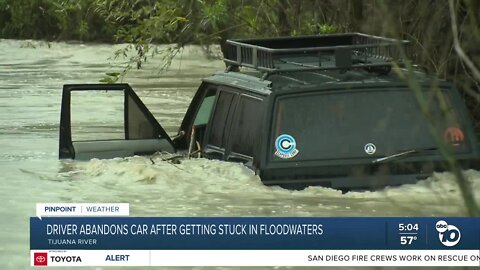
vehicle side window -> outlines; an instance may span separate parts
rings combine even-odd
[[[259,99],[247,96],[242,96],[237,107],[237,116],[236,121],[234,124],[234,131],[231,137],[232,141],[231,146],[231,151],[240,154],[253,157],[254,148],[260,135],[260,127],[262,119],[263,111],[262,101]]]
[[[214,114],[212,120],[209,138],[208,139],[208,144],[222,148],[225,148],[224,141],[224,137],[226,130],[226,122],[228,118],[231,106],[233,100],[235,95],[233,93],[221,91],[219,94],[214,111]]]
[[[205,125],[208,123],[215,99],[216,89],[215,89],[210,88],[207,92],[204,98],[196,115],[194,122],[194,126],[198,126]]]
[[[216,95],[216,88],[208,88],[201,102],[195,117],[192,128],[189,135],[190,136],[194,133],[194,141],[190,141],[191,137],[189,137],[190,144],[195,141],[198,142],[203,142],[207,124],[208,124],[213,108],[214,103]],[[195,129],[193,132],[193,128]]]

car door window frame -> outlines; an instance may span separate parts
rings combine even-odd
[[[221,154],[223,160],[225,157],[225,152],[229,142],[228,138],[230,134],[235,114],[236,107],[238,103],[239,92],[236,89],[228,87],[221,87],[223,86],[217,88],[216,96],[213,108],[208,122],[204,140],[202,144],[204,153],[208,156],[209,153]],[[223,93],[228,93],[233,94],[233,97],[229,107],[225,121],[225,126],[223,130],[222,143],[223,147],[221,146],[214,145],[209,142],[213,126],[213,119],[215,116],[215,112],[217,108],[220,96]]]
[[[164,151],[175,152],[176,150],[171,139],[163,128],[158,122],[153,115],[128,84],[67,84],[63,86],[59,136],[59,159],[65,159],[69,158],[73,159],[108,158],[147,153],[158,151]],[[118,139],[82,140],[74,141],[72,139],[71,107],[72,97],[71,93],[76,91],[117,91],[123,93],[123,107],[124,139]],[[129,104],[134,105],[138,113],[145,121],[149,126],[153,135],[147,138],[131,138],[129,120]]]
[[[238,98],[237,102],[232,121],[231,129],[229,134],[241,132],[243,131],[239,129],[238,122],[240,118],[240,105],[243,99],[252,99],[261,102],[265,99],[261,96],[253,95],[249,93],[241,93]],[[253,161],[255,154],[255,149],[251,156],[247,154],[237,152],[232,150],[233,146],[233,138],[229,136],[229,141],[227,142],[225,154],[226,160],[237,159],[240,161],[245,162]],[[262,115],[259,116],[259,121],[263,121],[263,115],[264,111],[262,109]],[[261,132],[256,136],[261,139]],[[263,107],[263,104],[258,105]]]

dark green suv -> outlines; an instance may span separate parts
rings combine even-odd
[[[243,163],[259,175],[264,184],[300,188],[310,185],[319,185],[343,189],[362,188],[409,183],[428,177],[432,172],[449,170],[444,154],[454,156],[463,168],[477,168],[479,155],[476,136],[463,101],[453,85],[407,66],[408,42],[358,33],[313,36],[239,40],[229,40],[224,60],[227,65],[226,71],[204,78],[189,107],[176,137],[170,138],[128,84],[64,85],[60,135],[60,158],[106,158],[139,154],[149,154],[157,151],[182,152],[191,155]],[[124,91],[124,138],[120,140],[72,141],[70,117],[70,99],[71,91],[108,90]]]

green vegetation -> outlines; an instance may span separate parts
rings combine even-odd
[[[454,81],[467,98],[468,104],[477,123],[477,128],[480,132],[480,73],[475,69],[480,61],[480,30],[479,26],[480,2],[476,0],[455,0],[447,1],[425,0],[408,0],[404,1],[388,0],[229,0],[0,0],[0,38],[94,41],[131,44],[115,53],[114,57],[126,57],[133,52],[136,56],[130,58],[119,77],[132,68],[140,68],[147,58],[158,55],[164,60],[163,68],[168,67],[173,57],[187,44],[198,44],[206,47],[211,44],[219,44],[223,50],[226,39],[231,38],[318,34],[323,33],[357,31],[412,40],[411,53],[413,62],[419,64],[429,72]],[[174,44],[160,52],[153,44]],[[115,81],[119,76],[107,76],[104,81]],[[452,17],[455,17],[456,31],[452,27]]]
[[[5,38],[22,38],[57,40],[73,40],[138,43],[145,42],[188,44],[208,44],[221,41],[232,36],[269,36],[307,34],[337,31],[337,27],[320,20],[319,1],[290,1],[280,0],[276,1],[204,0],[146,0],[142,1],[126,0],[0,0],[0,37]]]
[[[126,50],[137,49],[139,56],[148,56],[153,43],[176,44],[178,48],[190,43],[203,45],[216,44],[223,45],[226,39],[234,37],[255,37],[314,34],[335,32],[356,31],[402,38],[413,41],[414,62],[426,67],[430,71],[444,77],[458,78],[459,74],[472,72],[465,71],[461,59],[455,54],[448,1],[422,0],[397,1],[393,0],[302,0],[154,0],[0,0],[0,38],[96,41],[118,43],[131,43],[135,45]],[[478,63],[480,57],[478,47],[480,39],[479,19],[480,3],[475,0],[453,0],[454,12],[457,18],[459,40],[465,52],[474,62]],[[480,101],[480,96],[477,83],[467,76],[461,78],[462,89],[475,101]],[[172,55],[177,52],[172,48]]]
[[[187,44],[197,44],[207,46],[211,44],[221,44],[221,49],[229,37],[250,37],[328,33],[342,30],[320,15],[319,1],[300,1],[280,0],[276,1],[214,0],[146,0],[142,1],[130,0],[0,0],[0,38],[96,41],[118,43],[130,43],[123,49],[115,52],[114,57],[126,57],[136,51],[136,56],[128,59],[128,63],[119,76],[106,75],[103,82],[113,82],[134,67],[140,68],[146,59],[160,54],[165,63],[162,68],[168,67],[174,56]],[[153,44],[175,44],[160,52]]]
[[[113,41],[112,37],[114,33],[114,25],[109,24],[95,9],[98,3],[93,0],[83,0],[79,1],[71,0],[0,0],[0,37],[4,38],[31,39],[61,40],[106,41]]]
[[[129,52],[136,52],[121,73],[108,73],[103,82],[114,82],[132,67],[141,68],[142,64],[148,57],[159,56],[164,60],[164,67],[168,67],[173,57],[187,44],[209,45],[218,43],[223,50],[227,38],[284,36],[356,31],[410,40],[412,44],[410,54],[413,61],[439,77],[453,80],[464,95],[476,124],[476,128],[480,131],[480,51],[480,29],[479,24],[480,0],[407,0],[403,1],[393,0],[0,0],[0,38],[93,41],[120,43],[128,43],[124,49],[115,52],[114,57],[127,57]],[[479,211],[459,169],[455,171],[471,215],[479,215]],[[154,44],[173,44],[160,52]]]

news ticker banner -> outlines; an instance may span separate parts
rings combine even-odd
[[[127,204],[122,211],[113,204],[97,205],[84,205],[87,217],[80,217],[76,211],[78,205],[67,205],[74,208],[65,208],[66,204],[54,206],[48,204],[30,220],[30,245],[32,266],[480,266],[480,218],[315,218],[273,217],[126,217]],[[65,217],[58,217],[60,212],[64,212]],[[106,216],[101,216],[102,211],[106,212]],[[96,216],[90,215],[93,210]]]
[[[478,257],[480,256],[478,250],[349,250],[120,250],[64,250],[42,251],[31,251],[31,266],[47,266],[51,267],[64,266],[100,267],[107,266],[209,266],[326,266],[417,266],[433,267],[456,266],[479,266]]]

